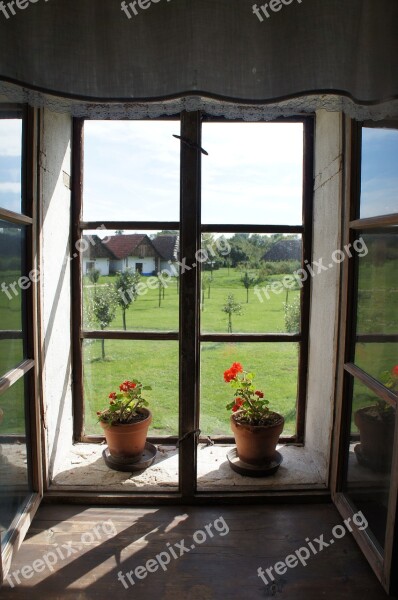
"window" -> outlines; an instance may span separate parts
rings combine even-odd
[[[75,121],[75,152],[82,154],[82,131],[84,126],[83,191],[75,189],[74,243],[82,237],[101,238],[95,248],[97,265],[101,255],[108,259],[108,269],[97,288],[84,276],[85,269],[72,264],[75,289],[82,289],[81,307],[76,303],[74,316],[75,340],[75,438],[87,442],[101,435],[95,414],[117,382],[129,376],[131,371],[154,387],[149,399],[156,415],[149,434],[154,440],[167,438],[171,443],[184,436],[184,443],[180,447],[186,482],[195,451],[195,431],[219,441],[232,441],[225,407],[227,391],[223,386],[223,373],[235,359],[256,371],[274,406],[286,415],[285,441],[303,442],[308,345],[309,281],[301,282],[296,272],[311,260],[313,122],[311,117],[265,123],[216,122],[197,113],[183,113],[180,120],[119,122]],[[139,276],[140,294],[130,293],[128,307],[118,305],[106,323],[93,309],[93,295],[119,292],[120,278],[126,271]],[[224,310],[228,301],[242,306],[240,312]]]
[[[391,552],[390,542],[386,535],[388,518],[392,529],[394,509],[389,499],[391,486],[395,485],[396,469],[393,465],[393,452],[398,394],[398,368],[397,364],[398,322],[396,307],[398,286],[398,128],[378,123],[377,127],[364,125],[358,128],[356,143],[359,152],[354,155],[354,166],[360,164],[360,179],[353,195],[354,199],[349,226],[351,242],[361,247],[350,267],[348,287],[353,290],[349,308],[348,330],[352,332],[347,341],[345,370],[346,425],[344,444],[346,462],[343,477],[342,490],[355,510],[361,510],[369,523],[369,545],[379,557]]]
[[[2,555],[14,543],[19,521],[28,508],[39,485],[38,476],[34,476],[33,463],[33,446],[36,439],[35,418],[36,407],[35,400],[33,313],[32,301],[37,275],[32,263],[32,237],[33,233],[32,192],[27,187],[26,171],[31,159],[30,121],[24,110],[16,108],[0,112],[0,353],[0,456],[1,460],[0,503],[1,522],[0,526]]]

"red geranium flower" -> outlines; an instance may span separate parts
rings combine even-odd
[[[224,372],[224,379],[228,384],[236,375],[236,373],[230,369],[229,369]]]
[[[231,370],[235,371],[236,373],[241,372],[243,372],[243,368],[241,364],[237,362],[234,362],[231,367]]]
[[[109,394],[109,398],[115,400],[116,398],[116,392],[112,392]]]
[[[259,390],[256,390],[254,393],[260,398],[264,398],[264,393]]]
[[[398,377],[398,366],[397,364],[394,368],[393,366],[392,373],[393,375]]]

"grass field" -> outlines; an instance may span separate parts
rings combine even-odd
[[[117,341],[105,340],[106,360],[101,360],[101,341],[86,341],[84,353],[85,393],[86,407],[86,433],[96,433],[101,431],[96,421],[95,413],[106,404],[108,394],[121,380],[135,376],[154,388],[148,395],[154,415],[151,431],[154,435],[170,435],[178,433],[178,342],[138,341]],[[274,410],[282,412],[286,419],[285,434],[293,434],[295,430],[298,360],[298,345],[294,343],[261,344],[253,343],[203,343],[201,355],[201,398],[200,427],[205,435],[230,434],[229,413],[224,406],[231,398],[230,390],[223,380],[223,372],[235,361],[240,361],[247,368],[255,372],[257,386],[265,390]],[[235,299],[242,307],[242,315],[233,315],[233,332],[247,332],[278,333],[285,332],[284,307],[286,292],[280,295],[272,294],[261,303],[251,287],[248,304],[246,290],[240,280],[242,274],[233,268],[213,271],[209,289],[210,272],[205,272],[206,284],[202,294],[201,325],[203,332],[227,332],[227,315],[221,311],[228,294],[233,294]],[[157,289],[151,290],[136,300],[127,311],[127,329],[158,331],[178,330],[178,305],[177,280],[172,279],[159,308],[159,293]],[[116,316],[109,329],[122,329],[122,312],[118,307]],[[114,277],[100,277],[97,288],[113,282]],[[95,288],[87,281],[84,293],[86,301]],[[289,302],[300,292],[289,291]],[[269,283],[283,276],[270,276]]]
[[[152,433],[159,435],[177,434],[178,425],[178,343],[171,341],[105,341],[106,360],[101,359],[101,342],[88,340],[84,344],[85,421],[87,433],[99,433],[100,429],[96,422],[96,411],[104,407],[109,393],[124,379],[136,377],[153,388],[148,397],[154,416]],[[298,345],[294,343],[203,343],[201,355],[201,395],[200,426],[205,435],[230,434],[228,413],[224,406],[231,399],[229,387],[223,382],[223,372],[234,361],[241,361],[246,368],[256,372],[256,385],[265,391],[273,409],[283,413],[286,419],[285,434],[294,434],[297,385]],[[240,280],[241,274],[233,268],[214,271],[211,286],[205,288],[201,316],[202,332],[227,332],[227,315],[221,311],[227,295],[232,294],[242,307],[242,315],[233,315],[233,332],[285,332],[284,309],[287,294],[270,294],[270,299],[260,303],[253,289],[249,289],[249,303],[246,302],[246,291]],[[398,264],[392,260],[377,267],[362,257],[360,271],[358,329],[360,333],[398,333],[396,302],[398,295]],[[140,296],[127,312],[127,328],[136,330],[161,331],[178,330],[178,299],[176,279],[172,279],[159,306],[158,290],[149,289],[146,295]],[[357,343],[355,363],[378,379],[381,373],[398,363],[396,343]],[[19,399],[20,394],[17,389],[2,396],[2,407],[8,407],[9,419],[2,424],[2,432],[17,433],[23,432],[23,407]],[[9,300],[4,293],[0,293],[0,320],[2,329],[21,330],[21,296]],[[2,373],[19,363],[23,356],[21,340],[2,339],[0,343],[0,368]],[[109,329],[122,330],[122,313],[119,307]],[[83,295],[86,300],[95,290],[85,278]],[[114,277],[101,277],[97,289],[114,281]],[[14,282],[18,274],[6,273],[5,281]],[[355,405],[371,401],[361,399],[361,391],[356,394]],[[289,303],[297,296],[298,292],[289,291]],[[268,283],[280,279],[282,275],[269,276]]]
[[[229,389],[223,380],[223,372],[234,361],[242,362],[244,366],[255,372],[258,387],[265,390],[272,408],[284,414],[286,421],[285,434],[293,434],[295,429],[298,358],[298,345],[291,343],[260,344],[254,343],[203,343],[201,350],[201,374],[200,427],[205,435],[230,434],[229,415],[224,406],[231,399]],[[87,342],[85,350],[85,394],[88,401],[86,416],[87,433],[99,432],[95,412],[104,406],[108,392],[112,391],[116,383],[127,377],[135,376],[152,385],[153,389],[148,395],[154,414],[152,433],[160,435],[176,434],[178,421],[178,346],[176,342],[106,341],[106,361],[101,360],[101,342]],[[242,315],[233,315],[233,332],[285,332],[284,305],[286,294],[270,294],[270,298],[260,302],[253,289],[249,289],[249,303],[246,302],[246,290],[240,281],[241,275],[236,269],[214,271],[209,290],[208,280],[210,273],[206,271],[207,284],[202,294],[201,331],[227,333],[227,315],[221,311],[227,295],[231,293],[242,308]],[[361,259],[358,328],[361,333],[385,333],[398,330],[395,302],[397,296],[398,264],[390,262],[375,269],[373,264]],[[166,290],[160,308],[158,304],[158,290],[149,290],[145,296],[141,296],[127,311],[127,327],[131,329],[161,331],[178,330],[178,304],[177,283],[174,278]],[[397,363],[396,344],[365,344],[357,343],[356,363],[377,378],[385,370]],[[119,308],[110,329],[122,329],[122,316]],[[113,277],[101,277],[99,283],[100,287],[113,282]],[[361,394],[357,391],[355,405],[372,401],[361,399]],[[283,274],[269,277],[261,286],[283,277]],[[300,292],[289,291],[288,302],[292,301]],[[93,287],[85,287],[85,295],[93,293]]]

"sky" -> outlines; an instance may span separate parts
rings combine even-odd
[[[16,212],[20,212],[21,206],[21,149],[22,121],[19,119],[0,119],[0,207]]]
[[[398,212],[398,130],[363,128],[362,163],[361,206],[360,217],[364,218]]]
[[[208,152],[208,156],[202,155],[202,222],[218,224],[274,224],[299,225],[301,220],[302,168],[302,125],[298,123],[205,123],[202,130],[202,147]],[[84,196],[84,220],[179,221],[179,192],[180,142],[172,136],[180,134],[178,121],[86,121],[85,126]],[[363,128],[361,217],[398,212],[398,131],[378,128]],[[0,120],[0,207],[19,212],[21,199],[21,121],[16,119]]]
[[[302,179],[302,124],[285,124],[203,123],[202,147],[208,152],[208,156],[202,155],[202,222],[219,224],[259,223],[301,225]],[[84,216],[84,220],[179,220],[179,192],[180,142],[172,136],[180,134],[178,122],[168,121],[124,122],[92,121],[85,123]]]

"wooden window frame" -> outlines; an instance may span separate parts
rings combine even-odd
[[[356,334],[356,326],[358,287],[358,256],[343,265],[341,284],[341,314],[338,350],[340,358],[337,368],[336,387],[336,426],[334,437],[331,477],[332,497],[343,518],[351,518],[357,509],[343,487],[348,467],[347,439],[351,438],[351,422],[353,383],[357,379],[379,398],[398,408],[398,395],[389,390],[385,386],[355,364],[355,348],[357,342],[398,341],[398,335],[387,335]],[[360,203],[361,177],[362,128],[388,126],[398,130],[398,122],[356,122],[345,118],[345,181],[343,193],[345,198],[342,227],[344,244],[353,244],[359,233],[391,233],[393,227],[398,227],[398,213],[367,218],[359,218]],[[383,551],[374,537],[367,529],[363,531],[353,530],[353,535],[368,561],[387,593],[398,594],[398,574],[392,567],[398,563],[398,411],[396,409],[395,436],[392,460],[385,544]]]
[[[73,341],[73,358],[74,440],[81,442],[101,442],[104,436],[84,435],[84,417],[82,343],[84,339],[157,340],[179,341],[180,373],[179,436],[183,436],[199,429],[199,368],[200,344],[207,341],[236,342],[285,342],[300,344],[296,424],[296,435],[282,438],[283,443],[304,444],[305,417],[308,359],[309,317],[311,288],[309,279],[304,283],[301,296],[301,328],[298,334],[207,334],[199,332],[200,314],[199,298],[200,288],[200,269],[185,272],[180,282],[180,307],[179,332],[90,331],[86,333],[82,327],[81,289],[82,277],[80,261],[72,261],[72,290],[79,290],[79,302],[73,297],[72,305]],[[196,147],[181,144],[181,158],[180,167],[181,181],[180,222],[83,221],[82,216],[83,188],[83,129],[85,119],[74,119],[73,127],[72,220],[72,245],[79,240],[83,231],[104,226],[108,229],[143,230],[180,229],[180,251],[189,265],[196,262],[195,254],[201,246],[201,235],[206,232],[259,233],[265,234],[280,233],[296,233],[302,236],[303,254],[302,261],[312,262],[314,116],[300,116],[288,119],[277,119],[273,122],[303,123],[303,168],[302,223],[296,226],[278,225],[233,225],[201,224],[201,153],[196,149],[201,147],[201,125],[203,121],[217,121],[198,112],[184,113],[175,116],[181,124],[181,136],[192,141]],[[180,454],[190,458],[182,459],[186,475],[194,467],[197,438],[193,435],[186,438],[180,446]],[[178,436],[148,437],[152,443],[176,444]],[[233,436],[211,436],[216,443],[233,443]],[[188,486],[191,490],[194,485],[191,478]],[[183,402],[184,398],[190,398],[192,402]]]
[[[23,360],[5,373],[0,373],[0,396],[20,380],[25,379],[25,421],[26,433],[22,439],[26,440],[28,456],[28,482],[30,490],[26,495],[26,500],[22,511],[17,513],[9,529],[10,535],[1,549],[0,570],[0,582],[4,579],[10,564],[14,551],[20,544],[41,501],[43,494],[42,435],[39,400],[38,361],[39,351],[37,319],[39,313],[38,286],[34,280],[22,296],[22,330],[14,335],[23,339],[24,356]],[[0,219],[4,221],[25,227],[25,237],[22,258],[23,274],[27,275],[31,270],[38,268],[38,254],[37,197],[38,182],[36,164],[36,152],[38,140],[38,122],[37,111],[25,105],[0,104],[0,119],[20,118],[22,122],[22,145],[21,168],[22,200],[20,213],[0,208]],[[3,338],[13,333],[1,330]],[[16,441],[22,437],[15,435]]]

